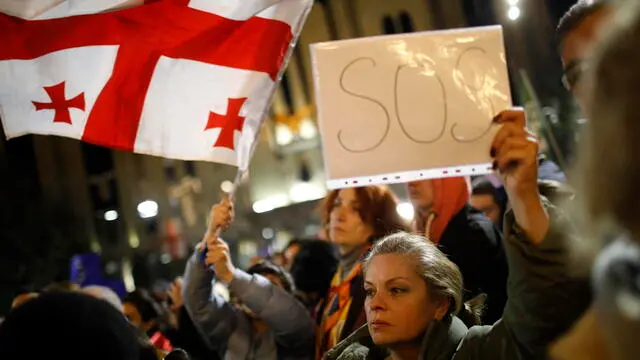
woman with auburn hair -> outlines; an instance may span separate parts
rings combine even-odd
[[[374,242],[389,234],[400,231],[407,231],[408,227],[396,212],[397,200],[391,191],[385,186],[369,186],[331,191],[326,198],[322,210],[323,222],[328,234],[328,238],[339,250],[339,266],[333,277],[328,295],[319,305],[319,326],[316,339],[316,357],[321,358],[325,352],[365,323],[365,317],[363,307],[365,299],[361,261]]]

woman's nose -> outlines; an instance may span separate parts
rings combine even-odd
[[[331,218],[334,220],[337,220],[342,221],[344,218],[344,214],[345,212],[343,207],[341,206],[336,206],[333,210],[331,214]]]
[[[370,298],[369,302],[369,306],[370,310],[375,311],[383,310],[386,308],[386,304],[382,295],[378,293],[376,293]]]

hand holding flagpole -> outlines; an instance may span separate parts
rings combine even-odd
[[[241,181],[242,177],[245,172],[239,170],[234,181],[233,187],[229,193],[225,193],[219,203],[215,204],[212,208],[208,227],[203,239],[196,248],[196,252],[200,252],[200,260],[203,264],[212,265],[212,270],[217,262],[225,259],[230,263],[229,249],[227,244],[220,239],[221,232],[227,230],[234,218],[235,214],[234,210],[233,197]],[[221,271],[215,267],[220,276],[227,271]],[[225,269],[229,266],[223,266]]]

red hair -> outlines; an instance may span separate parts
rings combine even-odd
[[[398,202],[395,196],[387,186],[368,186],[364,187],[354,188],[357,200],[360,205],[358,212],[362,221],[372,227],[374,240],[380,239],[387,235],[402,231],[408,231],[407,223],[400,217],[396,210]],[[330,215],[334,207],[334,203],[340,192],[340,188],[329,192],[322,205],[321,211],[322,213],[323,225],[326,229],[329,223]]]

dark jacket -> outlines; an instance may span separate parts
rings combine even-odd
[[[465,302],[481,293],[486,293],[488,297],[484,314],[482,318],[484,324],[492,324],[500,318],[506,302],[507,296],[506,286],[508,274],[508,266],[500,232],[494,224],[487,218],[467,205],[456,215],[449,222],[438,245],[439,249],[448,256],[450,260],[458,266],[463,276],[465,293],[464,294]]]
[[[575,279],[569,275],[570,258],[563,230],[563,217],[546,203],[552,222],[549,232],[541,244],[533,245],[519,229],[511,213],[507,214],[506,225],[509,230],[504,240],[510,269],[510,276],[508,286],[509,296],[502,319],[492,326],[476,326],[469,329],[456,317],[432,323],[423,339],[421,360],[500,360],[545,359],[548,345],[571,326],[587,307],[589,301],[588,292],[588,279]],[[332,360],[383,360],[387,355],[384,349],[378,348],[373,344],[365,326],[329,352],[325,359]]]
[[[266,346],[276,346],[277,359],[311,359],[313,351],[314,325],[310,315],[306,309],[294,296],[275,286],[266,278],[257,274],[251,275],[239,269],[235,270],[233,279],[229,285],[229,289],[240,302],[254,313],[269,326],[269,331],[261,343],[257,343],[251,319],[247,314],[218,295],[212,293],[213,272],[198,261],[196,252],[188,261],[185,273],[183,294],[185,306],[195,325],[219,354],[221,358],[237,360],[251,358],[254,349]]]
[[[178,312],[178,328],[166,330],[165,334],[175,349],[177,348],[185,350],[189,355],[191,360],[215,360],[221,358],[214,350],[210,348],[205,340],[191,319],[185,307],[183,305]]]

